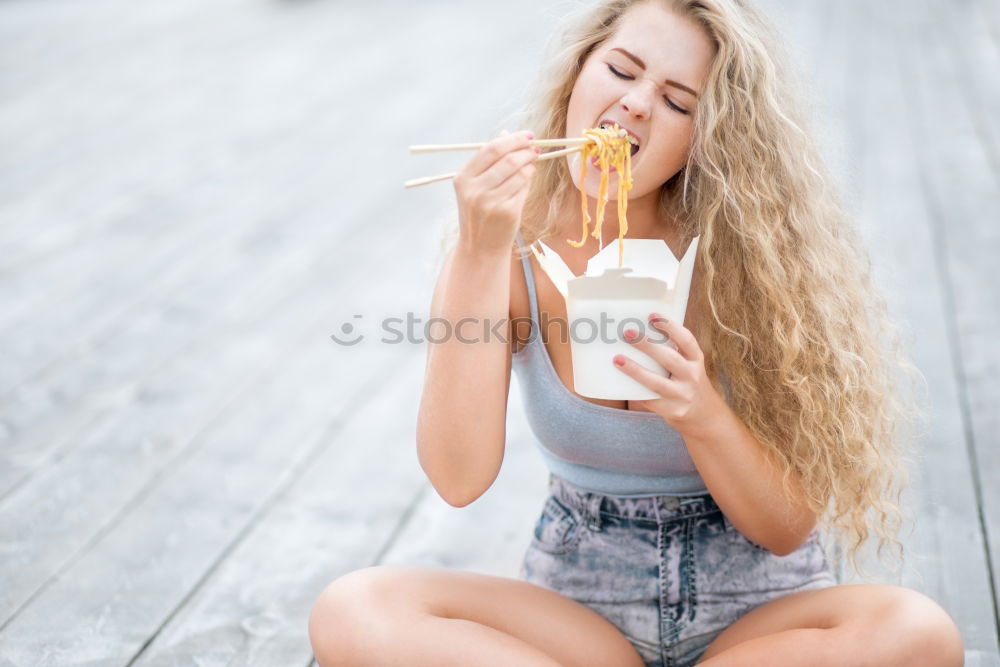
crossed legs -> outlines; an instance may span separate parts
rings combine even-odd
[[[470,665],[604,666],[641,667],[643,663],[635,649],[614,625],[582,604],[537,585],[514,579],[436,568],[395,566],[378,566],[349,573],[331,583],[317,599],[309,619],[309,636],[320,667],[367,665]],[[714,640],[698,663],[707,667],[762,665],[869,665],[883,667],[960,667],[964,656],[962,639],[952,619],[932,599],[909,589],[884,585],[841,585],[828,588],[794,593],[772,600],[741,617]]]

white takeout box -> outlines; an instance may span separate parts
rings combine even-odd
[[[539,240],[531,248],[540,265],[566,300],[575,392],[586,397],[614,400],[644,400],[660,396],[627,375],[613,364],[614,355],[621,354],[662,377],[669,373],[659,364],[624,339],[623,334],[626,329],[635,329],[656,341],[663,342],[665,337],[649,325],[649,313],[658,312],[668,319],[683,323],[693,271],[699,237],[694,237],[679,263],[665,242],[654,239],[623,239],[622,267],[618,268],[618,240],[613,241],[590,259],[584,276],[576,277],[558,254]]]

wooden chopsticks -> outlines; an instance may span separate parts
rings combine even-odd
[[[562,139],[545,139],[529,141],[530,145],[538,147],[549,147],[568,146],[563,149],[540,154],[536,160],[548,160],[563,156],[580,150],[592,139],[584,138],[564,138]],[[483,143],[465,143],[458,144],[417,145],[410,147],[410,153],[426,153],[447,151],[478,150],[487,144]],[[404,182],[404,188],[410,188],[453,178],[457,172],[453,172],[434,176],[414,179]]]
[[[410,153],[424,153],[448,151],[471,150],[477,150],[487,145],[484,141],[480,143],[446,144],[418,145],[409,147]],[[530,140],[529,144],[537,147],[548,148],[562,146],[581,146],[592,140],[585,138],[566,138],[562,139],[552,139]]]

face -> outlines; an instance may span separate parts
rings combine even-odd
[[[630,203],[645,196],[659,196],[659,188],[683,167],[687,161],[693,130],[693,116],[714,52],[714,46],[700,25],[653,2],[633,6],[620,19],[616,32],[593,51],[585,62],[573,88],[567,111],[567,136],[580,136],[585,129],[597,127],[602,121],[616,122],[639,140],[639,150],[632,155],[633,187],[629,194]],[[598,169],[592,163],[588,168],[584,186],[589,196],[596,198],[600,181]],[[574,184],[579,188],[580,155],[576,153],[567,157]],[[616,199],[617,175],[611,171],[608,199]]]

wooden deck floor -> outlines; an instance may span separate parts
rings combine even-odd
[[[311,665],[305,618],[316,595],[333,577],[375,563],[431,564],[514,577],[545,493],[546,475],[512,387],[507,456],[495,488],[467,509],[449,508],[430,488],[415,459],[414,426],[423,370],[423,345],[381,343],[380,320],[428,310],[439,231],[454,208],[447,184],[404,193],[402,180],[453,169],[456,157],[407,156],[411,143],[470,140],[495,134],[536,72],[542,46],[565,2],[385,3],[377,7],[319,0],[178,1],[157,3],[8,0],[0,5],[0,255],[0,665]],[[929,594],[958,619],[972,665],[998,665],[997,608],[1000,561],[1000,82],[1000,6],[993,0],[879,2],[771,0],[764,6],[785,33],[816,102],[817,127],[845,198],[863,226],[879,276],[927,380],[930,420],[912,493],[911,563],[900,582]],[[347,323],[365,339],[351,348],[330,341]]]

